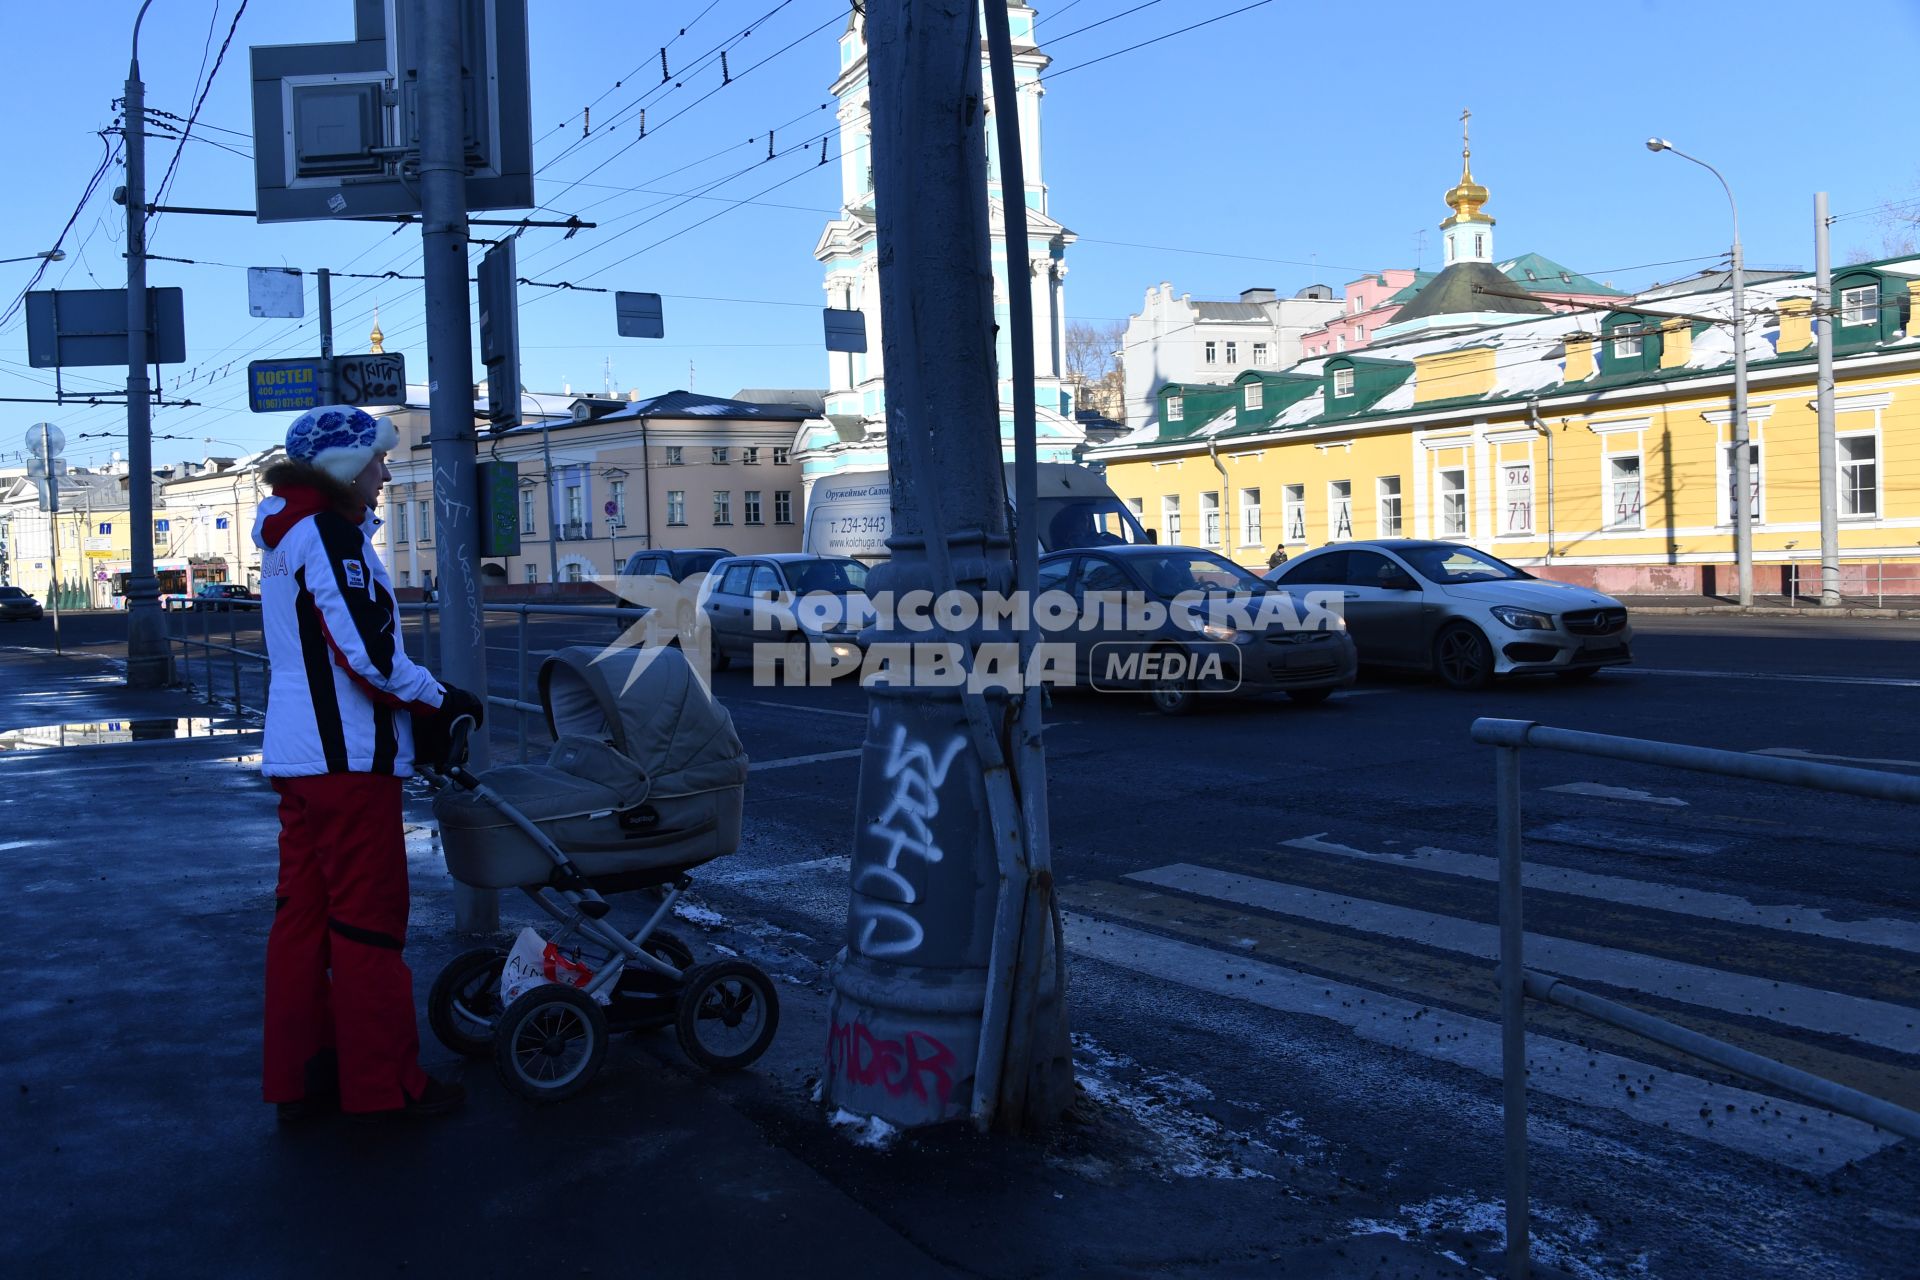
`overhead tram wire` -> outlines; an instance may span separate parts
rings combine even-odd
[[[556,134],[570,127],[574,122],[621,88],[624,84],[652,64],[651,57],[620,78],[585,107],[584,111],[568,117],[535,141],[533,145],[538,146]],[[702,10],[661,47],[669,50],[718,4],[720,0],[711,0]]]
[[[102,131],[103,158],[88,182],[78,202],[52,247],[53,251],[61,250],[66,238],[100,185],[101,178],[121,152],[125,141],[109,146],[106,141],[106,131]],[[11,322],[19,312],[26,297],[45,275],[51,259],[42,259],[33,275],[4,313],[0,313],[0,337],[11,331]]]
[[[1057,36],[1049,35],[1047,41],[1049,46],[1056,45],[1075,36],[1098,28],[1163,2],[1163,0],[1145,0],[1133,7],[1073,30]]]
[[[1253,0],[1253,2],[1238,8],[1083,62],[1075,63],[1067,67],[1052,71],[1040,77],[1043,82],[1156,44],[1271,4],[1275,0]]]
[[[250,0],[239,0],[229,29],[186,122],[180,131],[180,141],[164,175],[155,189],[154,204],[163,206],[184,149],[186,138],[191,135],[193,128],[217,77]],[[161,216],[155,215],[147,224],[147,241],[150,246]]]

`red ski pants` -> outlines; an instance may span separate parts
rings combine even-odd
[[[276,909],[267,947],[263,1091],[266,1102],[298,1101],[306,1095],[308,1062],[331,1048],[337,1056],[341,1109],[360,1113],[398,1108],[424,1089],[411,976],[402,956],[410,903],[401,809],[402,780],[386,775],[342,773],[272,780],[280,799],[280,865]]]

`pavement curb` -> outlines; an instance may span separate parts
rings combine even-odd
[[[1637,616],[1692,616],[1775,617],[1828,620],[1920,620],[1920,608],[1890,608],[1845,606],[1830,608],[1810,607],[1713,605],[1709,606],[1629,606],[1630,614]]]

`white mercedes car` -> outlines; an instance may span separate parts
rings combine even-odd
[[[1288,562],[1267,573],[1269,581],[1303,591],[1340,589],[1348,628],[1363,664],[1433,670],[1448,686],[1464,689],[1484,688],[1495,676],[1550,673],[1569,679],[1585,679],[1605,667],[1631,663],[1629,613],[1618,600],[1583,587],[1541,579],[1472,547],[1452,542],[1395,539],[1332,544]]]

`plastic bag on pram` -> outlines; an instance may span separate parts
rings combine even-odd
[[[604,657],[601,648],[577,646],[555,652],[542,667],[539,680],[543,706],[556,744],[546,764],[492,768],[479,777],[486,787],[536,825],[604,892],[664,883],[686,869],[738,848],[748,760],[727,712],[697,680],[678,649],[627,650]],[[536,887],[553,879],[554,862],[496,803],[479,793],[448,787],[433,800],[449,871],[461,883],[484,888]]]

